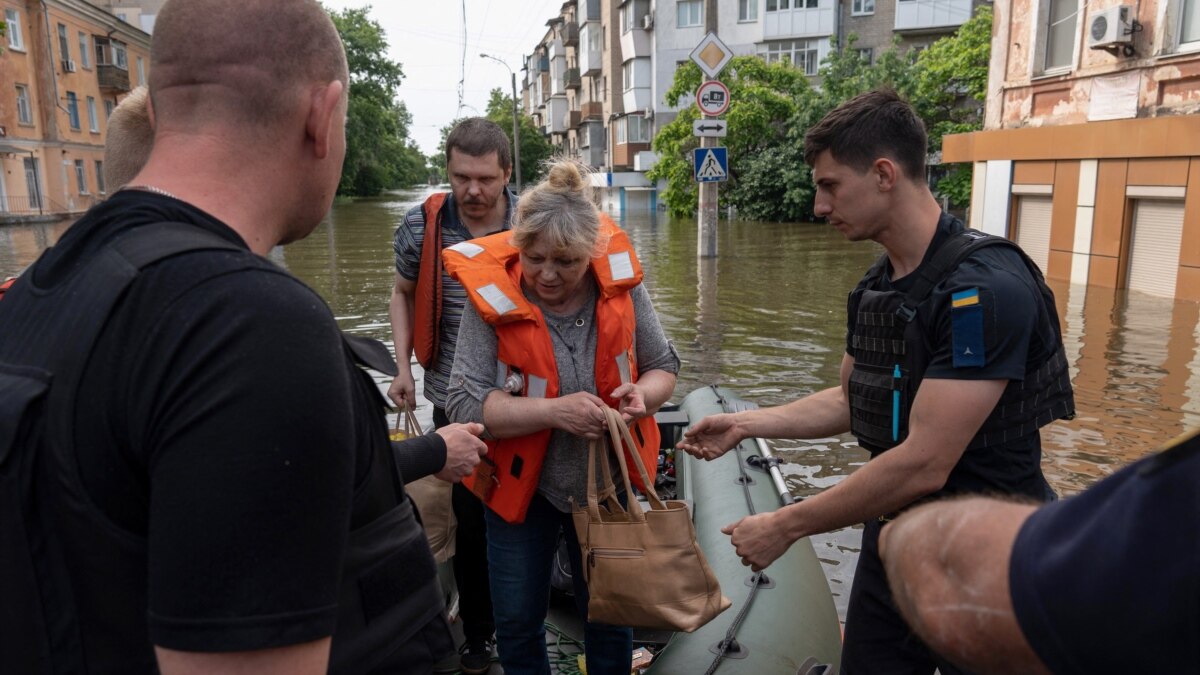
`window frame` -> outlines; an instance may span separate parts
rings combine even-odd
[[[60,60],[64,62],[70,61],[70,42],[68,37],[68,33],[66,25],[62,23],[57,23],[57,32],[60,54]]]
[[[739,0],[738,7],[738,23],[756,23],[759,19],[759,5],[761,0]]]
[[[875,14],[876,8],[876,0],[852,0],[851,5],[851,16],[869,16]],[[867,6],[869,3],[869,9]]]
[[[1177,5],[1175,33],[1175,44],[1173,52],[1187,52],[1200,50],[1200,32],[1196,35],[1194,39],[1185,41],[1183,33],[1186,25],[1185,18],[1187,18],[1189,6],[1193,13],[1200,14],[1200,0],[1181,0]]]
[[[91,40],[90,35],[80,30],[78,33],[80,53],[79,63],[80,67],[89,70],[91,69],[91,47],[90,49]]]
[[[786,40],[782,40],[765,43],[766,49],[760,53],[769,64],[782,60],[785,56],[791,64],[801,70],[805,75],[810,77],[818,74],[819,66],[821,57],[820,53],[819,38],[797,38]],[[796,55],[801,53],[805,55],[803,67],[797,63]],[[786,49],[782,48],[786,45]],[[803,45],[802,49],[799,45]]]
[[[106,186],[104,181],[103,164],[103,160],[93,160],[93,166],[96,174],[97,192],[102,195],[107,193]]]
[[[866,47],[864,48],[855,48],[856,53],[858,54],[859,58],[865,60],[867,66],[871,66],[874,65],[874,47]]]
[[[97,111],[95,98],[90,95],[86,97],[87,110],[89,123],[89,131],[92,133],[99,133],[98,111]]]
[[[72,91],[66,91],[68,121],[71,129],[77,131],[81,130],[78,100],[77,95]]]
[[[30,126],[34,126],[33,109],[33,104],[28,84],[14,83],[16,91],[18,120],[18,125]]]
[[[1078,42],[1083,6],[1080,0],[1044,0],[1040,3],[1039,12],[1039,18],[1035,25],[1041,34],[1038,36],[1036,57],[1033,61],[1036,75],[1054,75],[1070,72],[1075,69],[1078,59]],[[1052,14],[1056,3],[1075,3],[1073,28],[1070,33],[1068,42],[1072,45],[1066,64],[1049,65],[1052,45],[1051,39],[1053,34],[1051,23]],[[1058,21],[1059,25],[1065,22],[1065,18]],[[1069,36],[1061,35],[1064,39]]]
[[[4,13],[7,26],[7,32],[8,48],[14,51],[25,52],[25,46],[21,21],[21,14],[18,9],[6,7]]]
[[[677,0],[677,10],[676,15],[678,28],[703,27],[705,22],[704,15],[704,0]],[[688,23],[683,23],[685,10],[688,15],[687,17]]]
[[[81,195],[86,195],[90,194],[87,183],[86,170],[86,166],[83,159],[74,159],[74,167],[78,189],[78,193]]]
[[[145,62],[143,56],[136,56],[136,67],[138,86],[142,86],[146,84],[145,67]]]
[[[652,137],[649,120],[643,115],[628,115],[623,119],[626,126],[625,133],[626,143],[631,144],[637,143],[644,144],[650,143]],[[636,118],[640,133],[636,139],[633,137],[631,121]]]

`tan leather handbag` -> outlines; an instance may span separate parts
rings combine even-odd
[[[609,436],[589,443],[587,505],[582,509],[573,503],[573,518],[580,545],[589,595],[588,620],[618,626],[693,632],[732,605],[724,595],[697,542],[691,516],[684,502],[669,500],[664,503],[655,493],[646,494],[652,509],[645,511],[634,497],[623,447],[628,448],[645,485],[651,484],[629,431],[617,410],[608,409]],[[619,503],[608,460],[609,447],[617,457],[628,501],[628,509]],[[600,465],[600,489],[595,474],[597,461]]]

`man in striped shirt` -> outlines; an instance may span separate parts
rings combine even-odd
[[[443,272],[440,263],[440,249],[509,228],[517,199],[507,188],[512,169],[509,141],[501,127],[483,118],[470,118],[457,124],[446,139],[447,172],[452,192],[432,194],[423,204],[412,207],[396,231],[393,245],[397,272],[389,308],[399,374],[388,389],[389,398],[399,407],[415,407],[415,383],[410,360],[414,352],[425,369],[424,396],[434,405],[434,426],[446,426],[445,400],[466,293],[461,285]],[[453,509],[458,522],[454,568],[466,641],[461,661],[463,673],[486,673],[489,668],[494,627],[488,580],[483,504],[458,482],[453,487]],[[426,231],[440,235],[439,249],[424,251]]]

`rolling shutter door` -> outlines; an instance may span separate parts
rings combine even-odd
[[[1184,210],[1184,202],[1180,200],[1138,200],[1135,209],[1130,260],[1128,287],[1133,290],[1155,295],[1170,297],[1175,295],[1179,263]]]
[[[1045,274],[1048,266],[1050,232],[1053,198],[1046,196],[1020,196],[1019,200],[1017,220],[1017,243]]]

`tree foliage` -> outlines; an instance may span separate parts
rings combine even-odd
[[[855,36],[849,35],[845,49],[832,49],[819,68],[820,87],[811,87],[803,72],[786,61],[770,64],[755,56],[734,57],[721,78],[730,89],[732,102],[726,116],[728,125],[729,179],[718,192],[722,206],[734,205],[742,216],[758,220],[795,221],[811,220],[814,191],[809,167],[803,162],[803,142],[806,131],[839,104],[859,94],[886,85],[911,101],[930,129],[930,151],[940,150],[943,135],[981,129],[982,105],[986,91],[992,12],[986,5],[954,35],[939,40],[915,57],[894,45],[869,65],[854,48]],[[660,197],[673,215],[694,215],[698,197],[690,160],[692,149],[700,145],[692,133],[692,122],[700,117],[694,106],[686,106],[672,122],[660,129],[652,145],[661,158],[646,176],[668,183]],[[954,169],[938,182],[938,191],[956,205],[965,204],[970,192],[970,169]],[[703,78],[698,68],[690,62],[677,70],[673,85],[664,98],[674,106],[697,88]]]
[[[403,78],[402,65],[385,57],[388,45],[383,28],[368,16],[368,7],[329,12],[345,46],[350,75],[346,136],[347,140],[346,157],[338,190],[339,194],[362,196],[377,194],[387,189],[424,182],[428,179],[425,156],[408,136],[412,118],[405,105],[396,97]]]

